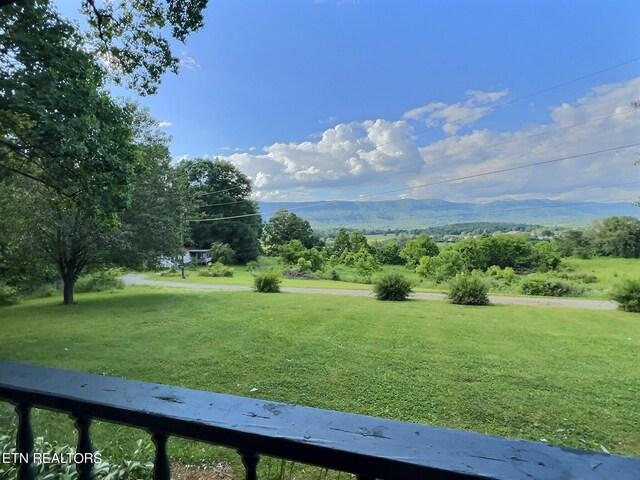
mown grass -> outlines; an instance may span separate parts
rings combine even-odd
[[[556,444],[598,450],[601,445],[616,453],[640,456],[640,436],[638,431],[640,379],[640,321],[638,315],[620,312],[515,306],[467,307],[424,301],[386,303],[367,298],[323,297],[301,294],[260,294],[252,292],[208,292],[150,287],[130,287],[120,292],[78,295],[79,304],[64,308],[57,299],[39,299],[0,309],[0,358],[284,402],[534,440],[544,439]],[[126,455],[137,438],[147,437],[142,431],[101,424],[95,427],[94,444],[115,458]],[[238,462],[235,453],[175,439],[171,441],[171,455],[182,463],[202,463],[220,459]],[[60,415],[56,424],[49,412],[36,415],[37,433],[73,444],[70,419]]]

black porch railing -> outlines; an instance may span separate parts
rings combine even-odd
[[[357,415],[110,377],[0,361],[0,398],[15,404],[18,415],[17,452],[28,460],[19,464],[19,480],[30,480],[34,477],[33,442],[30,412],[33,406],[68,413],[75,419],[79,439],[77,452],[84,454],[92,451],[89,431],[91,420],[96,419],[137,427],[149,431],[156,447],[154,479],[170,479],[170,467],[166,447],[170,435],[236,448],[245,466],[247,479],[257,479],[256,468],[262,454],[352,473],[363,479],[414,479],[447,480],[469,479],[538,480],[640,480],[640,459],[552,446],[542,443],[523,441]],[[77,470],[81,480],[92,479],[92,463],[78,463]]]

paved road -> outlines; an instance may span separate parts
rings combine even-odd
[[[540,297],[523,297],[489,296],[490,301],[495,304],[504,304],[561,307],[567,307],[600,310],[612,310],[617,308],[617,303],[609,301],[578,299],[564,299]],[[147,285],[225,291],[248,291],[252,289],[247,286],[236,285],[191,283],[161,280],[147,280],[142,275],[128,274],[123,277],[125,284],[138,285]],[[374,294],[369,290],[327,289],[311,288],[281,287],[282,292],[314,294],[321,294],[351,296],[371,296]],[[426,300],[445,300],[446,294],[417,292],[412,294],[411,298]]]

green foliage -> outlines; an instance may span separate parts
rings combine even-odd
[[[7,285],[3,283],[0,283],[0,306],[4,306],[13,305],[19,303],[19,299],[18,292],[17,288]]]
[[[251,200],[252,185],[250,179],[231,163],[217,159],[214,161],[202,158],[178,163],[177,170],[185,181],[188,195],[193,198],[197,198],[199,202],[200,215],[202,219],[212,219],[226,217],[241,217],[220,221],[192,222],[191,227],[191,238],[198,248],[208,248],[215,242],[226,243],[234,250],[236,262],[245,263],[256,259],[260,252],[259,238],[261,227],[261,219],[256,201]]]
[[[570,229],[563,233],[556,241],[560,255],[564,257],[567,257],[575,255],[585,259],[591,256],[589,239],[585,236],[585,232],[582,230]]]
[[[282,281],[280,274],[275,271],[271,270],[272,271],[267,271],[257,274],[254,278],[254,288],[257,292],[268,293],[273,293],[280,292],[280,285]]]
[[[404,259],[400,255],[401,248],[396,242],[392,241],[384,244],[380,246],[375,248],[375,252],[374,254],[377,262],[381,264],[390,265],[401,265],[405,263]]]
[[[629,312],[640,312],[640,279],[627,279],[620,284],[615,286],[611,296],[613,300],[619,303],[618,309]]]
[[[554,296],[558,297],[567,296],[578,296],[582,294],[582,289],[578,286],[572,283],[547,274],[532,274],[524,277],[521,283],[520,288],[521,293],[528,295],[545,296]]]
[[[132,194],[130,204],[120,215],[121,225],[115,233],[116,240],[111,244],[109,258],[113,262],[132,269],[154,268],[161,257],[173,258],[182,256],[182,250],[189,231],[189,219],[195,216],[193,200],[188,196],[184,180],[172,165],[168,146],[170,138],[161,131],[156,120],[151,117],[148,110],[132,104],[136,144],[138,148],[139,170],[131,181]]]
[[[341,228],[338,232],[333,242],[332,247],[332,255],[334,255],[339,258],[345,251],[349,250],[350,246],[349,240],[349,236],[344,228]]]
[[[451,303],[463,305],[489,305],[489,300],[488,295],[489,285],[478,275],[462,273],[456,275],[449,283],[449,290],[447,295]]]
[[[488,268],[486,272],[487,275],[498,280],[504,281],[504,283],[509,284],[515,283],[517,280],[517,276],[513,268],[509,267],[502,269],[498,266],[495,265]]]
[[[363,246],[359,251],[355,252],[345,251],[341,256],[341,263],[355,268],[357,274],[362,276],[369,277],[380,268],[373,255],[369,252],[367,248]]]
[[[317,244],[318,240],[315,236],[309,222],[293,213],[283,210],[278,210],[263,227],[262,242],[263,249],[267,255],[278,251],[278,247],[297,239],[306,248],[310,248]]]
[[[373,289],[377,300],[392,301],[402,301],[407,299],[412,290],[411,282],[402,275],[397,273],[391,273],[383,275],[375,281]]]
[[[205,269],[201,269],[198,271],[198,275],[208,277],[233,277],[234,269],[230,267],[225,266],[224,264],[219,262],[215,262]]]
[[[531,242],[523,235],[517,235],[497,234],[491,236],[485,235],[478,240],[478,248],[486,254],[486,264],[479,268],[488,268],[489,266],[496,265],[502,268],[511,267],[518,271],[528,270],[534,266],[534,251]]]
[[[15,173],[39,183],[66,204],[79,207],[92,216],[100,218],[102,222],[112,223],[111,215],[125,207],[129,201],[130,183],[136,163],[136,152],[132,142],[131,111],[116,104],[103,87],[103,71],[94,56],[86,51],[84,41],[76,32],[72,24],[62,19],[46,0],[12,3],[0,9],[0,130],[0,165]]]
[[[301,241],[296,239],[282,245],[278,249],[278,253],[285,263],[295,266],[303,271],[318,271],[322,269],[324,264],[324,257],[321,251],[320,251],[315,247],[308,249],[303,245]]]
[[[438,255],[439,251],[438,247],[428,236],[423,234],[417,237],[416,239],[408,241],[404,248],[400,250],[399,254],[406,262],[406,267],[413,269],[419,264],[421,258],[425,256],[433,257]]]
[[[416,268],[416,273],[425,278],[432,278],[438,283],[442,283],[447,281],[460,273],[468,271],[468,267],[461,253],[452,249],[448,249],[442,251],[439,255],[432,257],[426,256],[421,258],[419,264]]]
[[[229,264],[234,262],[235,256],[235,252],[228,244],[220,242],[213,242],[211,245],[210,257],[213,262],[219,262],[223,264]]]
[[[120,277],[124,274],[120,268],[107,268],[106,269],[95,271],[80,277],[77,282],[75,287],[75,291],[80,293],[93,292],[98,292],[108,290],[120,289],[124,288],[124,283]]]
[[[535,244],[533,254],[535,267],[540,271],[545,272],[549,270],[556,270],[559,266],[561,262],[561,256],[556,243],[554,243],[547,241],[542,241]]]
[[[595,223],[591,229],[587,232],[594,250],[598,255],[628,258],[640,258],[640,220],[629,216],[617,217],[613,215]]]
[[[137,448],[127,455],[128,459],[121,464],[112,464],[103,457],[101,462],[94,464],[93,475],[96,480],[109,480],[127,478],[135,478],[141,480],[151,480],[153,476],[153,463],[147,460],[152,454],[151,444],[138,439]],[[46,480],[76,480],[78,476],[75,463],[51,462],[36,462],[36,477]],[[76,453],[75,448],[65,444],[45,441],[43,437],[36,437],[34,443],[34,451],[50,457],[68,458]],[[4,454],[11,456],[16,453],[15,443],[16,435],[16,428],[11,428],[5,433],[0,433],[0,457]],[[17,470],[14,463],[0,463],[0,480],[12,480],[17,478]],[[102,457],[101,452],[97,451],[96,454]]]
[[[598,281],[598,277],[594,275],[589,274],[585,272],[575,273],[570,273],[562,272],[556,274],[559,278],[578,282],[588,284],[594,283]]]
[[[187,2],[152,0],[139,1],[135,0],[99,1],[82,1],[82,12],[86,15],[89,28],[85,35],[97,58],[102,58],[112,66],[112,74],[118,84],[125,80],[127,85],[143,95],[156,93],[162,76],[168,70],[177,74],[181,60],[172,53],[170,40],[165,36],[168,32],[179,42],[184,43],[188,35],[203,27],[203,12],[207,4],[207,0],[191,0]]]

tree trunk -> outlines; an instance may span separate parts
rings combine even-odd
[[[63,280],[64,280],[63,293],[64,300],[63,301],[65,305],[69,305],[74,303],[74,288],[76,280],[75,276],[65,276]]]

